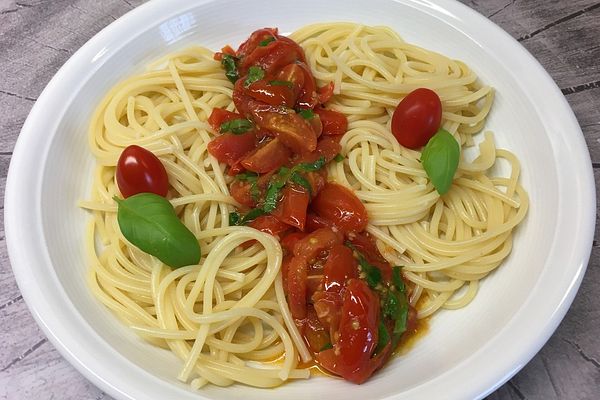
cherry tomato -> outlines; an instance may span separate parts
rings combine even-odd
[[[264,215],[258,217],[252,221],[247,225],[258,230],[262,232],[267,233],[273,236],[278,236],[286,231],[290,228],[289,225],[285,224],[281,222],[276,218],[270,215]]]
[[[374,239],[367,233],[356,233],[351,240],[352,245],[364,256],[369,263],[380,269],[383,279],[387,281],[391,280],[392,272],[391,267],[387,260],[382,256],[377,247]]]
[[[333,344],[334,348],[318,353],[316,359],[326,369],[341,376],[347,380],[358,384],[362,383],[372,374],[371,357],[377,344],[378,338],[379,300],[377,295],[372,292],[364,281],[359,279],[350,279],[347,283],[343,297],[343,303],[339,328],[339,339]]]
[[[440,126],[442,113],[442,107],[440,99],[436,93],[431,90],[424,88],[419,88],[410,93],[399,103],[394,112],[392,119],[391,129],[393,134],[402,146],[412,149],[417,149],[425,145],[429,140],[438,130]]]
[[[319,216],[331,222],[336,226],[346,232],[360,232],[364,230],[368,223],[367,211],[362,203],[353,192],[343,186],[333,183],[327,183],[316,197],[311,204],[311,209]]]
[[[224,109],[214,108],[209,117],[207,121],[216,132],[220,132],[220,128],[223,123],[235,119],[240,119],[244,117],[240,114],[228,111]]]
[[[247,94],[255,99],[270,105],[277,106],[282,106],[293,107],[296,99],[292,88],[284,85],[273,85],[264,80],[258,80],[250,85],[247,89]]]
[[[245,156],[255,148],[255,136],[252,131],[237,135],[228,133],[218,136],[208,143],[208,152],[216,158],[220,162],[226,163],[231,166],[237,163],[241,158]]]
[[[135,194],[147,192],[157,194],[164,197],[167,194],[169,186],[168,177],[164,166],[160,160],[151,152],[137,145],[131,145],[124,149],[119,158],[116,170],[116,178],[119,189],[122,195],[126,198]]]
[[[331,249],[323,268],[324,282],[324,287],[326,291],[339,291],[344,287],[347,280],[353,278],[358,278],[358,264],[350,248],[343,245],[334,245]]]
[[[304,189],[298,188],[288,185],[282,191],[282,196],[276,208],[272,214],[282,222],[288,224],[289,226],[304,230],[304,227],[306,219],[306,212],[309,201],[309,194]]]
[[[281,245],[284,250],[288,253],[293,254],[293,250],[295,245],[299,240],[303,239],[306,235],[305,233],[301,232],[294,232],[287,234],[281,241]]]
[[[332,110],[321,108],[315,108],[315,113],[319,115],[323,126],[322,131],[322,135],[341,135],[346,133],[348,127],[348,123],[347,119],[345,115],[339,112]]]
[[[262,145],[252,152],[241,161],[242,166],[248,170],[259,173],[266,173],[274,170],[280,167],[287,162],[291,154],[290,150],[285,146],[281,142],[278,138],[274,138],[274,139]]]
[[[327,344],[331,342],[328,333],[320,322],[313,307],[308,307],[307,317],[302,326],[301,332],[310,348],[314,353],[319,351]]]
[[[328,101],[333,95],[334,88],[334,84],[333,82],[329,82],[329,83],[322,87],[318,88],[318,91],[317,89],[319,103],[322,104]]]
[[[309,261],[313,259],[323,251],[328,249],[343,242],[343,236],[338,232],[333,231],[331,228],[323,228],[317,230],[306,236],[295,244],[293,249],[294,255],[306,257]]]
[[[279,110],[271,111],[271,108],[266,108],[264,103],[255,101],[251,101],[246,104],[253,119],[259,127],[272,131],[275,136],[279,138],[282,143],[296,153],[313,152],[317,146],[317,136],[312,127],[306,120],[299,115],[293,112],[289,112],[281,113]]]
[[[305,318],[307,310],[306,311],[307,298],[306,294],[307,290],[307,284],[308,262],[304,256],[294,256],[287,265],[287,291],[289,307],[293,317],[297,319]]]
[[[233,198],[239,203],[250,208],[256,207],[257,199],[252,197],[251,190],[251,183],[235,180],[230,186],[230,193]]]

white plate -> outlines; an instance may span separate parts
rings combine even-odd
[[[423,398],[465,399],[482,397],[498,387],[527,363],[551,335],[569,307],[584,274],[592,243],[595,209],[595,190],[589,155],[578,123],[561,93],[542,67],[510,36],[477,13],[454,1],[398,0],[343,1],[215,1],[157,0],[142,6],[113,23],[88,42],[63,66],[36,102],[24,126],[15,149],[8,176],[5,206],[6,233],[12,267],[23,295],[38,323],[61,353],[89,379],[117,399],[195,399],[202,398],[291,399],[322,398],[330,399]],[[496,101],[487,126],[496,132],[497,145],[513,150],[522,162],[522,182],[531,197],[531,210],[514,238],[514,251],[501,268],[483,282],[476,300],[465,309],[438,313],[431,321],[430,330],[407,355],[395,359],[361,387],[325,377],[291,383],[274,390],[253,389],[239,385],[227,388],[210,387],[195,393],[174,378],[181,363],[171,354],[146,344],[115,319],[88,291],[85,276],[87,269],[83,248],[85,212],[76,207],[77,200],[87,197],[93,161],[87,147],[87,125],[94,107],[113,84],[139,70],[156,57],[194,43],[216,49],[227,43],[236,45],[257,27],[277,26],[286,33],[308,23],[348,19],[366,24],[390,26],[409,41],[467,62],[486,81],[497,89]]]

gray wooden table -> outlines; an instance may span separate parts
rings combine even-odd
[[[0,0],[0,204],[3,204],[6,176],[13,148],[22,125],[37,97],[56,71],[76,50],[101,29],[144,0]],[[561,88],[576,114],[584,133],[591,154],[597,186],[600,178],[600,2],[591,0],[461,0],[466,4],[488,17],[520,41],[546,68]],[[492,395],[488,399],[570,399],[600,399],[600,248],[595,240],[589,266],[579,293],[560,327],[541,351],[522,371]],[[2,221],[0,225],[0,399],[111,399],[107,395],[90,383],[63,359],[49,342],[33,320],[15,283],[8,259]]]

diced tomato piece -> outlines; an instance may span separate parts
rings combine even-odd
[[[317,317],[314,308],[309,306],[308,308],[307,317],[304,322],[302,328],[302,334],[310,348],[314,352],[319,352],[326,345],[330,343],[329,334],[322,325]]]
[[[319,193],[326,184],[327,174],[326,170],[323,169],[323,172],[319,171],[305,173],[305,176],[311,187],[311,193],[313,198]]]
[[[383,279],[387,281],[391,280],[392,273],[391,266],[379,251],[373,238],[367,233],[357,233],[352,235],[351,242],[356,249],[358,251],[366,258],[369,263],[380,269]]]
[[[323,228],[330,228],[334,225],[330,222],[318,216],[314,212],[308,211],[305,226],[305,232],[309,233],[317,230]]]
[[[300,92],[298,99],[296,103],[296,107],[300,108],[309,109],[313,109],[318,103],[318,97],[316,91],[316,85],[314,79],[310,70],[308,66],[304,63],[296,63],[303,71],[304,75],[304,85]]]
[[[208,152],[212,155],[220,162],[226,163],[231,166],[255,148],[255,136],[253,132],[248,132],[240,135],[236,135],[227,133],[217,137],[208,143]]]
[[[284,236],[280,243],[281,243],[282,248],[287,252],[291,254],[293,254],[293,250],[295,245],[299,240],[303,239],[306,235],[305,233],[301,232],[293,232]]]
[[[342,234],[334,231],[330,228],[322,228],[311,233],[301,240],[297,242],[294,248],[294,255],[302,255],[309,260],[315,259],[322,251],[327,250],[338,244],[342,244],[343,240]]]
[[[354,193],[345,187],[334,183],[327,183],[316,197],[311,204],[311,209],[319,216],[330,221],[336,226],[346,232],[360,232],[364,230],[368,223],[368,217],[366,209],[362,203]]]
[[[256,206],[257,200],[253,198],[250,191],[251,185],[249,182],[242,182],[236,180],[231,184],[230,189],[231,196],[239,203],[250,208]]]
[[[340,291],[345,285],[348,279],[354,278],[358,278],[358,264],[351,251],[349,248],[343,245],[336,245],[331,248],[323,269],[324,281],[324,287],[326,291]]]
[[[266,173],[274,170],[280,167],[286,163],[291,155],[290,150],[285,146],[281,142],[277,137],[257,148],[241,161],[242,166],[248,170],[258,173]]]
[[[228,111],[224,109],[218,108],[214,108],[212,112],[207,121],[216,132],[220,132],[220,128],[223,123],[235,119],[239,119],[244,118],[242,115],[237,113]]]
[[[304,227],[306,219],[306,212],[309,201],[309,194],[303,188],[299,188],[288,184],[282,191],[282,196],[276,208],[272,214],[281,221],[293,227],[304,230]]]
[[[323,108],[317,108],[313,111],[320,116],[323,127],[322,134],[325,135],[341,135],[347,132],[348,127],[348,123],[347,119],[345,115],[341,113],[336,111]]]
[[[307,299],[306,295],[307,289],[307,279],[308,263],[305,257],[300,256],[296,256],[292,258],[287,266],[288,272],[287,287],[288,303],[293,317],[297,319],[301,319],[306,317],[306,313]]]
[[[339,328],[339,339],[333,344],[334,348],[318,353],[316,358],[320,365],[332,372],[341,376],[345,379],[358,384],[363,383],[374,371],[373,364],[371,358],[377,344],[378,338],[379,302],[378,296],[371,291],[365,282],[359,279],[351,279],[346,286],[343,296],[343,303]]]
[[[247,40],[240,45],[236,53],[237,57],[242,57],[246,56],[256,49],[263,40],[270,38],[274,38],[278,36],[278,28],[263,28],[257,30],[253,32]]]
[[[296,99],[304,85],[305,78],[305,74],[303,69],[296,63],[292,63],[285,66],[278,72],[276,76],[276,80],[286,82],[290,82],[292,85],[292,89],[294,94],[294,98]]]
[[[283,223],[276,218],[270,215],[264,215],[258,217],[252,221],[247,225],[258,230],[262,232],[267,233],[273,236],[278,237],[286,231],[290,229],[289,225]]]
[[[338,335],[343,301],[342,300],[341,292],[327,291],[320,291],[315,293],[312,297],[314,308],[321,323],[329,332],[333,343],[333,341]]]
[[[293,89],[285,85],[273,85],[262,79],[251,84],[246,90],[248,95],[259,101],[275,106],[280,106],[293,107],[296,98],[294,94]]]
[[[324,104],[325,103],[333,96],[334,88],[334,84],[333,82],[329,82],[329,83],[317,89],[318,99],[320,104]]]

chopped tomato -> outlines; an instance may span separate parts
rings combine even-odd
[[[282,106],[293,107],[296,99],[293,89],[285,85],[275,85],[271,84],[265,80],[261,79],[251,84],[247,89],[248,95],[255,99],[270,105],[277,106]]]
[[[295,244],[294,249],[294,255],[301,255],[305,257],[309,260],[315,259],[322,251],[327,250],[334,246],[343,242],[343,236],[338,232],[333,231],[331,228],[322,228],[311,233]]]
[[[316,148],[313,152],[307,153],[302,154],[301,156],[294,160],[294,163],[314,162],[323,157],[327,163],[337,156],[336,155],[340,153],[341,149],[341,145],[339,143],[339,136],[322,136],[319,140]]]
[[[373,238],[366,233],[357,233],[352,235],[351,242],[356,249],[358,251],[364,256],[369,263],[379,268],[382,273],[382,277],[387,281],[391,280],[392,273],[391,266],[379,251]]]
[[[307,109],[313,109],[318,103],[318,97],[316,91],[316,85],[313,77],[308,66],[304,63],[296,63],[302,70],[304,74],[304,85],[300,92],[296,105],[296,107]]]
[[[304,227],[306,219],[306,212],[309,201],[309,194],[303,189],[288,185],[282,191],[282,196],[276,208],[272,214],[281,221],[293,227],[304,230]]]
[[[217,137],[208,143],[208,152],[212,155],[220,162],[226,163],[231,166],[255,148],[255,136],[252,131],[238,135],[227,133]]]
[[[316,357],[318,363],[326,369],[354,383],[363,383],[373,372],[371,365],[371,357],[377,344],[378,339],[379,297],[371,291],[365,282],[359,279],[350,279],[346,287],[343,297],[343,303],[339,328],[339,339],[333,344],[334,348],[318,353]]]
[[[276,218],[270,215],[264,215],[258,217],[252,221],[247,225],[258,230],[262,232],[267,233],[273,236],[277,237],[289,229],[289,225],[285,224],[281,222]]]
[[[282,144],[278,137],[257,148],[241,161],[241,165],[248,170],[258,173],[266,173],[274,170],[280,167],[287,162],[291,154],[288,148]]]
[[[254,207],[257,203],[257,199],[253,198],[251,191],[251,183],[247,182],[236,181],[231,184],[230,189],[231,196],[239,203],[250,208]]]
[[[296,153],[313,152],[317,146],[317,138],[315,133],[309,123],[299,115],[293,112],[283,112],[285,113],[271,111],[266,107],[260,104],[249,102],[248,105],[249,110],[254,120],[260,127],[271,131],[280,139],[282,143]]]
[[[368,218],[366,210],[362,203],[354,193],[345,187],[334,183],[327,183],[314,200],[311,205],[311,209],[319,216],[331,222],[336,226],[346,232],[360,232],[364,230],[368,223]]]
[[[334,89],[334,82],[330,82],[322,87],[321,87],[317,89],[319,103],[322,104],[326,103],[333,95]]]
[[[216,132],[220,132],[220,128],[223,123],[235,119],[245,118],[240,114],[223,109],[219,108],[214,108],[209,117],[207,121]]]
[[[297,319],[301,319],[306,317],[306,307],[307,299],[306,295],[307,285],[307,279],[308,263],[305,257],[299,256],[294,256],[287,265],[287,290],[289,307],[293,317]]]
[[[343,245],[336,245],[331,248],[323,269],[324,281],[324,287],[326,291],[340,291],[345,285],[347,280],[353,278],[358,278],[358,264],[351,251],[349,248]]]
[[[311,307],[308,307],[307,317],[302,326],[302,334],[310,348],[314,352],[318,352],[330,343],[329,335],[317,317],[315,310]]]
[[[341,135],[347,132],[348,127],[348,123],[347,119],[345,115],[341,113],[336,111],[323,108],[315,108],[315,113],[319,115],[323,126],[322,135]]]
[[[305,233],[301,232],[294,232],[287,234],[281,241],[281,245],[283,249],[287,251],[288,253],[293,254],[293,250],[295,245],[299,240],[303,239],[306,235]]]
[[[257,65],[263,69],[267,75],[272,75],[279,69],[287,65],[298,61],[305,62],[304,52],[300,46],[290,39],[282,36],[278,36],[277,40],[270,46],[268,54],[259,56],[255,56],[255,54],[259,49],[255,50],[247,59],[252,61],[253,65]]]
[[[322,290],[315,293],[312,297],[312,299],[315,311],[322,325],[328,330],[333,341],[339,337],[339,325],[341,314],[343,301],[342,300],[341,292],[327,291],[322,291]]]
[[[299,95],[300,91],[304,85],[305,77],[304,71],[298,64],[292,63],[294,64],[289,64],[282,68],[276,76],[276,80],[282,82],[289,82],[292,86],[293,93],[295,98]]]
[[[263,28],[253,32],[247,40],[240,45],[235,55],[239,57],[244,57],[246,56],[256,49],[263,40],[271,38],[274,38],[278,36],[278,28]]]
[[[304,174],[311,187],[311,194],[313,198],[319,193],[326,183],[326,179],[327,175],[326,170],[323,170],[323,172],[319,171],[315,172],[308,172]]]
[[[305,226],[305,232],[309,233],[317,230],[323,228],[330,228],[334,225],[332,223],[320,217],[313,213],[310,210],[307,214]]]

